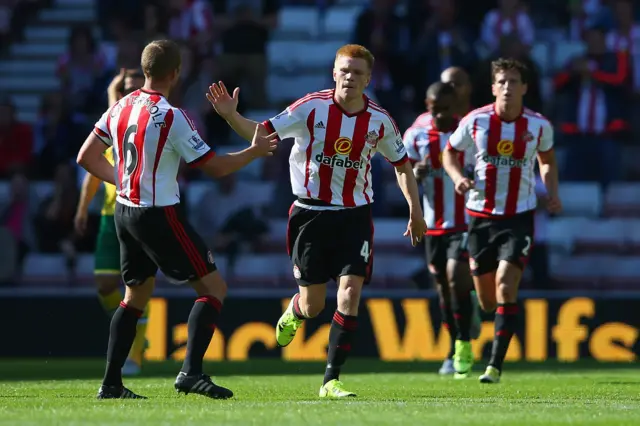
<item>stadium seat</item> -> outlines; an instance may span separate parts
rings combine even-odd
[[[594,182],[580,183],[567,182],[560,185],[559,194],[563,204],[563,215],[568,216],[591,217],[597,217],[601,214],[603,202],[602,192],[599,184]]]
[[[236,260],[234,268],[228,267],[227,273],[231,279],[239,282],[248,283],[252,282],[272,285],[276,286],[287,277],[292,277],[293,275],[291,262],[286,253],[281,254],[271,254],[267,255],[247,254],[242,256]]]
[[[93,254],[82,254],[78,256],[76,266],[76,276],[83,278],[88,278],[92,277],[94,268],[94,259],[95,259]]]
[[[269,250],[275,253],[284,253],[286,250],[286,240],[288,221],[287,219],[271,219],[268,224],[269,228],[268,245]]]
[[[4,204],[5,202],[9,201],[11,190],[9,181],[0,181],[0,204]]]
[[[570,253],[573,249],[574,243],[576,236],[585,229],[585,227],[589,220],[585,218],[567,217],[558,217],[547,220],[547,229],[545,230],[546,240],[547,243],[550,247],[555,248],[566,254]]]
[[[32,277],[48,277],[65,276],[67,273],[67,269],[64,257],[57,254],[49,254],[31,253],[26,256],[23,268],[23,276],[27,278]]]
[[[392,219],[378,218],[374,220],[374,249],[376,253],[386,253],[409,252],[416,250],[411,245],[407,238],[403,237],[407,225],[405,219]]]
[[[280,11],[278,21],[278,28],[277,32],[286,35],[305,34],[309,35],[317,33],[318,25],[318,11],[316,7],[283,7]]]
[[[604,199],[604,213],[608,216],[617,216],[636,217],[640,216],[640,185],[634,182],[632,183],[626,183],[620,182],[618,183],[611,183],[606,191]]]
[[[536,43],[532,46],[530,55],[533,61],[539,66],[540,72],[542,76],[546,76],[549,70],[550,57],[549,50],[549,45],[546,43]]]
[[[293,75],[279,75],[272,73],[268,76],[268,81],[267,85],[269,98],[273,103],[284,102],[290,102],[299,98],[309,93],[325,89],[330,86],[331,79],[330,66],[326,72],[302,75],[295,76]]]
[[[603,270],[603,288],[610,290],[640,290],[640,262],[637,257],[618,257],[614,258],[608,259],[606,266]]]
[[[310,48],[309,43],[305,41],[295,41],[275,40],[268,43],[268,56],[270,68],[282,68],[293,71],[301,69],[307,69],[322,68],[330,72],[336,51],[343,43],[339,42],[314,42],[313,48]]]
[[[606,261],[600,256],[592,256],[585,256],[565,257],[555,265],[551,272],[552,278],[556,280],[559,286],[566,288],[593,289],[597,287],[601,280],[603,266],[606,267]]]
[[[373,276],[372,285],[378,288],[387,288],[392,287],[397,288],[398,286],[405,287],[412,287],[412,276],[425,267],[425,259],[421,256],[381,254],[383,255],[375,255],[373,266]]]
[[[636,218],[637,219],[620,219],[621,224],[622,223],[625,230],[625,242],[627,250],[627,254],[636,256],[640,255],[640,219]]]
[[[569,61],[581,54],[585,53],[586,49],[585,45],[581,42],[561,41],[553,46],[552,50],[551,73],[562,69],[568,65]]]
[[[362,7],[355,6],[357,7],[334,7],[329,9],[324,20],[324,32],[328,35],[343,35],[346,40],[350,35],[356,22],[358,16],[362,9]]]
[[[622,221],[613,219],[607,220],[592,220],[585,224],[583,228],[576,234],[574,249],[575,253],[580,254],[584,254],[591,253],[595,254],[616,253],[622,253],[625,247],[626,233],[625,225]]]

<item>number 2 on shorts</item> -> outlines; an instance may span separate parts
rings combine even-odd
[[[363,243],[362,248],[361,246],[360,254],[363,258],[365,262],[365,263],[369,263],[370,251],[369,243],[366,239]]]
[[[532,242],[532,240],[530,236],[525,236],[526,245],[522,250],[522,252],[523,256],[527,257],[529,256],[529,252]]]

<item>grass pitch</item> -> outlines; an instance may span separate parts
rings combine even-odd
[[[542,365],[508,364],[500,385],[480,385],[475,374],[472,380],[456,381],[436,375],[437,365],[425,363],[384,364],[376,361],[351,359],[343,375],[347,388],[358,393],[358,398],[345,400],[322,400],[317,397],[324,366],[316,363],[285,363],[278,360],[260,360],[240,364],[226,363],[207,365],[206,370],[214,374],[218,383],[231,388],[237,395],[230,401],[215,401],[196,395],[177,395],[173,388],[173,380],[180,366],[172,362],[147,365],[143,376],[126,380],[126,386],[151,399],[143,401],[126,400],[96,401],[95,397],[103,367],[103,360],[29,361],[0,360],[0,425],[74,426],[113,425],[243,425],[277,426],[330,425],[379,425],[490,426],[569,425],[636,426],[640,424],[640,370],[631,366],[580,364],[576,366],[547,363]]]

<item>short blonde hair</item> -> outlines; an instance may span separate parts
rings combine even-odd
[[[375,59],[373,55],[368,49],[363,46],[356,44],[347,44],[338,49],[336,53],[336,60],[341,56],[345,57],[354,58],[364,59],[367,63],[371,71],[373,69],[374,61]]]

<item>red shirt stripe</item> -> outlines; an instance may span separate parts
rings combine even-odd
[[[149,108],[143,107],[140,111],[137,121],[137,130],[134,137],[134,144],[137,154],[137,163],[130,177],[130,201],[139,204],[140,200],[140,179],[142,171],[145,167],[145,163],[146,155],[144,155],[145,145],[145,140],[147,128],[150,118]],[[158,95],[153,95],[149,98],[151,102],[156,103],[161,99]]]
[[[159,140],[154,161],[152,180],[153,201],[153,205],[155,205],[156,195],[156,183],[157,171],[164,147],[166,144],[171,126],[173,122],[174,115],[173,110],[169,110],[166,114],[164,119],[165,125],[160,132]]]
[[[335,148],[336,142],[340,137],[340,133],[342,124],[343,112],[333,103],[329,108],[328,118],[326,126],[325,141],[323,151],[324,157],[333,157],[336,153]],[[319,164],[319,175],[320,179],[319,188],[319,199],[330,204],[332,200],[332,191],[331,186],[333,173],[333,169],[331,166],[324,164]]]
[[[117,143],[118,157],[120,160],[118,163],[118,181],[122,184],[124,176],[125,166],[127,160],[124,144],[128,142],[123,140],[128,126],[129,120],[133,106],[130,102],[127,102],[120,113],[117,126]],[[120,189],[120,196],[126,198],[126,189],[123,185]]]
[[[311,160],[312,160],[313,145],[315,141],[314,129],[315,117],[315,109],[310,111],[310,112],[307,118],[307,128],[309,132],[310,138],[309,143],[306,149],[305,177],[304,186],[306,189],[308,199],[311,198],[311,194],[309,186]]]
[[[489,163],[486,167],[485,196],[485,201],[483,211],[485,213],[491,214],[495,207],[495,199],[497,188],[497,179],[498,171],[496,166]],[[495,157],[499,156],[498,145],[501,139],[502,122],[497,114],[491,114],[489,125],[487,151],[489,156]]]
[[[369,122],[372,114],[368,112],[363,112],[357,116],[353,136],[351,150],[349,154],[349,160],[355,162],[360,162],[365,145],[365,136],[368,131]],[[342,193],[343,203],[344,207],[355,207],[354,191],[359,173],[359,169],[348,168],[345,173],[345,180]]]
[[[506,200],[505,211],[505,215],[512,215],[516,213],[522,174],[522,168],[517,167],[510,170],[508,185],[508,191]],[[525,156],[527,143],[524,139],[524,136],[528,128],[528,119],[522,115],[515,121],[515,137],[513,143],[513,151],[512,158],[515,160],[522,160]]]

